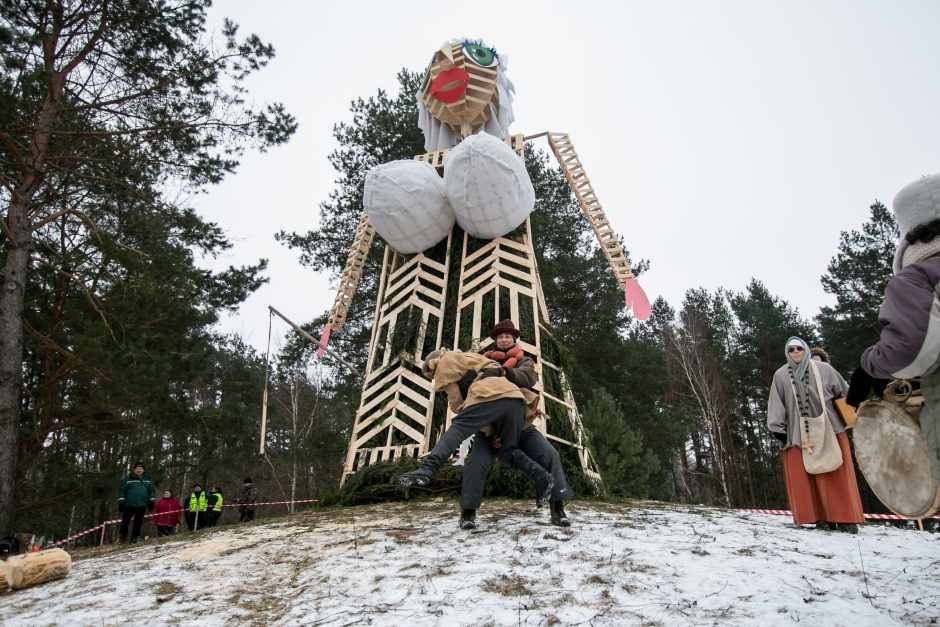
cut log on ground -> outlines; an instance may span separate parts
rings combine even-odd
[[[0,592],[10,589],[21,589],[64,577],[71,571],[71,557],[67,552],[61,549],[55,548],[39,552],[13,556],[0,563]]]

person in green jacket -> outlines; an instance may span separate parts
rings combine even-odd
[[[138,461],[135,465],[132,473],[124,478],[118,490],[118,509],[122,514],[122,520],[119,535],[119,541],[125,544],[128,540],[128,535],[131,519],[134,521],[130,541],[136,543],[139,539],[144,516],[144,510],[153,511],[156,500],[156,491],[154,483],[146,472],[143,462]]]

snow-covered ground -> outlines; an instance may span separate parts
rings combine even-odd
[[[221,624],[336,625],[660,625],[757,624],[888,625],[931,624],[940,621],[940,535],[868,525],[857,536],[793,527],[789,518],[646,502],[633,504],[576,502],[567,507],[575,524],[568,530],[547,525],[547,511],[535,512],[523,501],[491,500],[477,516],[482,526],[474,532],[459,531],[455,502],[414,502],[312,511],[275,522],[209,530],[193,537],[146,543],[125,550],[109,549],[100,555],[77,558],[70,576],[63,580],[0,596],[0,622],[6,625]]]

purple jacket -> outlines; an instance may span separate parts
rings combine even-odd
[[[861,359],[861,365],[870,376],[882,379],[915,378],[929,372],[940,359],[940,299],[937,291],[940,287],[940,255],[936,255],[902,268],[890,281],[885,288],[885,297],[879,312],[879,318],[882,328],[879,342],[865,350]]]

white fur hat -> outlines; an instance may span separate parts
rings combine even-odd
[[[909,184],[899,191],[895,197],[892,206],[900,234],[900,239],[894,262],[894,270],[896,274],[900,269],[902,256],[908,245],[905,236],[916,226],[927,223],[940,217],[940,173],[929,176],[925,176]]]

